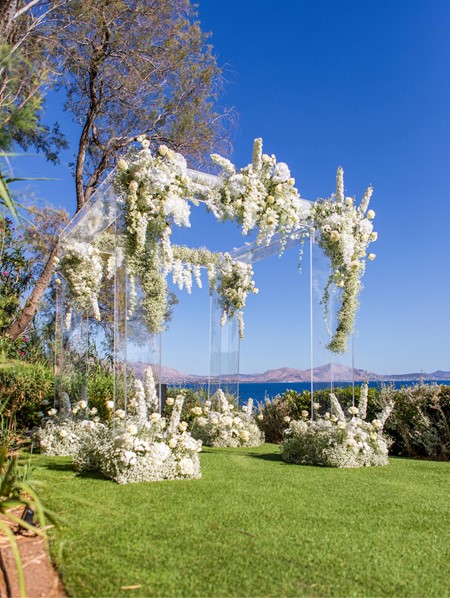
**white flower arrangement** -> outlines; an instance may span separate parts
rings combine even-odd
[[[195,479],[201,477],[200,463],[198,454],[201,450],[202,443],[194,439],[179,421],[184,398],[180,397],[176,400],[170,421],[168,421],[155,412],[151,413],[144,423],[142,419],[141,402],[136,414],[113,419],[113,425],[106,429],[94,430],[90,436],[84,436],[74,457],[74,464],[79,471],[98,470],[106,476],[121,484],[146,481],[156,481],[172,479]]]
[[[170,296],[166,278],[171,272],[175,285],[190,292],[194,281],[202,287],[200,269],[206,267],[210,291],[217,290],[222,310],[222,325],[231,317],[237,316],[241,339],[244,331],[243,310],[248,292],[256,293],[251,266],[203,249],[193,250],[172,246],[170,239],[173,226],[190,227],[190,201],[197,205],[200,198],[219,220],[231,220],[240,223],[244,235],[257,228],[257,242],[268,244],[276,232],[281,236],[281,254],[289,237],[304,237],[307,223],[320,232],[319,244],[331,261],[332,272],[324,293],[323,301],[326,321],[330,290],[333,284],[342,289],[342,304],[339,312],[337,329],[327,347],[334,352],[345,352],[347,338],[353,330],[366,260],[375,260],[375,253],[365,254],[369,243],[377,239],[371,221],[375,215],[373,210],[367,210],[372,188],[368,189],[358,209],[353,204],[353,199],[344,197],[343,170],[338,168],[336,194],[331,199],[318,201],[313,207],[301,199],[287,165],[262,152],[262,139],[255,139],[252,163],[239,170],[226,158],[213,154],[212,158],[222,170],[220,185],[200,185],[189,173],[185,157],[162,145],[154,155],[150,152],[148,139],[139,138],[143,149],[118,161],[114,183],[119,195],[118,206],[122,207],[125,222],[124,241],[105,256],[101,235],[95,244],[73,243],[63,247],[62,271],[78,307],[100,319],[97,299],[102,279],[109,280],[119,264],[125,263],[130,282],[129,315],[133,312],[136,302],[136,281],[143,290],[142,305],[148,330],[152,335],[163,331],[171,310]],[[94,208],[90,220],[95,228],[102,216]],[[70,325],[71,311],[67,311],[66,325]]]
[[[314,205],[312,211],[312,221],[314,226],[319,233],[318,240],[319,245],[330,260],[331,273],[325,289],[322,301],[324,308],[324,318],[326,323],[328,314],[328,304],[332,285],[336,285],[341,290],[341,305],[337,317],[337,327],[333,335],[329,330],[331,339],[328,345],[329,350],[336,353],[344,353],[347,349],[347,338],[353,332],[358,306],[358,297],[362,289],[361,279],[365,271],[366,258],[371,261],[376,258],[374,253],[367,253],[369,244],[377,239],[377,234],[373,230],[373,225],[371,221],[375,216],[374,210],[367,211],[373,190],[370,186],[366,191],[359,207],[354,204],[353,198],[344,198],[344,191],[343,168],[338,168],[336,182],[336,194],[329,199],[317,201]]]
[[[262,139],[258,138],[254,142],[252,163],[238,171],[230,161],[216,154],[211,155],[213,160],[222,170],[222,185],[211,189],[208,197],[207,206],[219,220],[232,220],[242,225],[242,234],[245,235],[254,229],[258,229],[258,242],[268,244],[275,233],[279,232],[282,238],[281,252],[289,235],[293,235],[308,218],[310,214],[310,206],[302,202],[287,164],[276,161],[276,157],[262,153]]]
[[[34,439],[41,452],[53,456],[74,456],[78,451],[81,439],[85,435],[92,429],[98,426],[102,426],[98,417],[96,408],[90,408],[85,400],[81,400],[72,406],[66,393],[62,393],[61,400],[61,407],[60,411],[54,408],[49,409],[47,413],[47,418],[43,422],[34,435]]]
[[[95,408],[90,408],[85,400],[79,401],[72,410],[73,418],[59,419],[56,409],[51,410],[51,418],[37,431],[36,438],[38,445],[43,453],[54,456],[73,456],[75,468],[79,471],[98,471],[121,484],[132,482],[153,481],[172,479],[193,479],[201,477],[200,461],[198,455],[202,446],[201,441],[194,439],[187,430],[187,424],[179,421],[183,404],[183,396],[177,397],[169,422],[157,412],[151,410],[157,406],[155,401],[156,391],[152,374],[148,368],[145,374],[145,387],[139,379],[134,381],[134,397],[130,400],[128,413],[120,409],[115,410],[112,422],[108,425],[101,423],[97,417],[91,420],[86,418],[96,414]]]
[[[78,242],[66,243],[62,249],[63,256],[59,264],[65,276],[69,289],[70,294],[79,309],[88,313],[93,313],[95,320],[101,320],[98,302],[98,293],[100,289],[103,273],[103,262],[99,251],[94,245],[80,241]],[[70,328],[71,312],[70,308],[66,315],[65,325],[66,329]]]
[[[350,418],[346,417],[335,395],[331,393],[332,408],[333,414],[327,413],[322,417],[315,411],[316,418],[312,420],[307,419],[309,415],[306,411],[302,420],[293,420],[289,422],[289,427],[285,430],[282,448],[282,456],[283,460],[290,463],[345,468],[353,468],[365,466],[379,466],[388,464],[388,441],[383,435],[383,425],[393,409],[393,403],[387,404],[382,413],[372,422],[365,421],[367,405],[367,385],[363,385],[361,391],[361,399],[358,407],[349,407]]]
[[[220,388],[214,395],[209,406],[205,403],[201,415],[195,413],[196,417],[193,424],[192,431],[193,437],[202,441],[204,445],[215,447],[251,447],[260,446],[264,441],[264,436],[258,427],[253,416],[253,399],[249,400],[239,413],[234,411],[234,405],[228,401]]]
[[[220,273],[217,282],[218,286],[217,289],[219,296],[219,304],[222,310],[221,325],[223,326],[227,320],[233,318],[236,314],[238,319],[240,339],[244,337],[244,329],[243,310],[245,306],[248,293],[258,294],[258,290],[255,286],[253,279],[253,270],[251,266],[240,261],[233,260],[229,254],[225,252],[221,264]]]

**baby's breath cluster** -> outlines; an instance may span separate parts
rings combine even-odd
[[[78,309],[85,312],[93,314],[96,320],[101,319],[98,303],[98,293],[100,289],[103,273],[103,262],[100,252],[94,245],[83,242],[70,242],[64,245],[62,253],[63,257],[60,261],[60,267],[68,284],[68,289]],[[70,322],[66,321],[66,328],[70,327]]]
[[[314,405],[314,419],[309,419],[309,411],[303,411],[301,420],[289,420],[288,427],[284,432],[284,438],[282,448],[282,458],[287,462],[310,465],[318,465],[330,467],[349,468],[386,465],[388,461],[388,442],[383,433],[383,427],[393,408],[393,403],[388,403],[378,417],[371,422],[365,421],[367,406],[367,385],[363,385],[361,392],[361,399],[358,407],[349,407],[347,418],[335,396],[331,393],[332,413],[326,412],[323,416],[319,414],[319,404]]]

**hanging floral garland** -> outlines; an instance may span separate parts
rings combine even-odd
[[[68,284],[70,294],[77,306],[81,311],[93,313],[95,319],[99,321],[101,318],[97,299],[101,284],[103,271],[102,260],[99,250],[93,245],[81,242],[75,242],[64,245],[64,253],[59,265],[64,274]]]
[[[337,326],[334,334],[329,331],[331,339],[328,345],[329,350],[336,353],[344,353],[347,349],[347,337],[353,333],[357,310],[359,305],[358,298],[362,288],[361,278],[365,272],[366,258],[373,261],[376,257],[374,253],[368,253],[369,244],[377,239],[377,233],[373,231],[372,221],[376,213],[368,208],[373,189],[368,187],[358,208],[355,204],[353,198],[344,196],[343,168],[338,168],[336,182],[336,194],[329,199],[320,200],[315,203],[312,210],[312,221],[318,233],[318,242],[325,254],[330,260],[331,273],[324,291],[322,302],[324,306],[324,318],[326,323],[328,316],[328,305],[330,298],[330,291],[333,284],[341,290],[341,306],[337,316]]]

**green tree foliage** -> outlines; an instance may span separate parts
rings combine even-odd
[[[0,149],[7,152],[16,144],[25,149],[31,146],[44,153],[50,161],[57,162],[60,149],[68,146],[56,123],[53,127],[46,126],[43,120],[44,115],[43,108],[45,86],[51,82],[54,74],[54,63],[52,53],[54,26],[51,16],[57,3],[40,0],[25,2],[21,0],[0,0]]]
[[[231,111],[221,114],[214,107],[222,85],[222,74],[205,35],[196,19],[197,13],[188,0],[107,0],[100,3],[95,0],[72,0],[69,4],[55,10],[53,16],[58,34],[56,51],[64,73],[63,84],[67,93],[66,109],[71,111],[82,127],[75,170],[78,210],[96,189],[105,172],[114,165],[116,157],[141,134],[145,134],[154,146],[165,143],[198,163],[202,162],[205,153],[226,142]]]

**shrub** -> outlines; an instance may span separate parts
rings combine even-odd
[[[383,392],[383,399],[388,402],[378,417],[371,422],[365,421],[367,413],[367,386],[363,385],[359,407],[352,406],[347,409],[350,416],[346,418],[345,414],[335,395],[331,393],[331,413],[326,411],[324,415],[319,414],[320,404],[314,402],[314,419],[309,419],[309,412],[304,409],[301,420],[292,420],[284,433],[284,440],[282,450],[282,458],[287,462],[301,464],[345,468],[386,465],[388,461],[388,443],[383,435],[383,426],[392,409],[393,404],[388,392]]]
[[[396,403],[392,414],[386,426],[386,432],[392,437],[393,441],[391,452],[393,454],[418,458],[428,458],[440,460],[450,460],[450,387],[433,384],[417,384],[395,391]]]
[[[5,416],[15,419],[18,429],[28,429],[39,425],[42,416],[54,402],[54,377],[53,370],[45,364],[29,364],[14,362],[0,365],[0,396],[7,401]]]
[[[288,426],[290,420],[300,419],[302,410],[309,410],[311,402],[310,397],[310,393],[306,391],[299,393],[293,390],[287,390],[282,395],[278,395],[272,399],[266,398],[265,403],[259,404],[257,418],[258,426],[264,434],[267,442],[280,443],[283,441],[283,432]]]
[[[289,389],[281,395],[277,395],[274,399],[266,399],[264,403],[259,405],[257,422],[260,428],[264,433],[267,442],[278,443],[283,442],[283,435],[291,420],[299,420],[302,416],[302,410],[311,411],[311,393],[307,391],[299,392]],[[353,404],[353,391],[352,386],[341,388],[335,388],[334,393],[345,411]],[[375,418],[378,409],[379,393],[378,388],[368,388],[367,411],[369,420]],[[314,391],[314,401],[320,405],[323,412],[330,410],[331,405],[330,388]],[[356,386],[354,390],[355,394],[355,404],[358,405],[360,397],[360,387]]]

